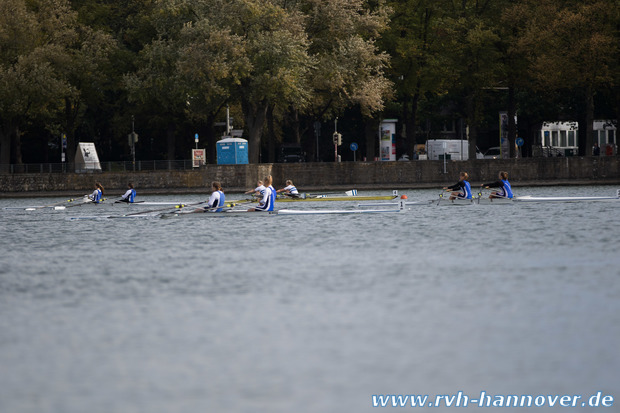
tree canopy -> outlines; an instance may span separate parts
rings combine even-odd
[[[590,154],[594,118],[617,119],[620,112],[620,11],[616,0],[501,0],[493,1],[459,0],[131,0],[124,2],[93,0],[5,0],[0,3],[0,165],[58,160],[60,135],[67,135],[67,158],[71,161],[78,141],[95,141],[106,160],[124,160],[129,153],[126,137],[133,116],[140,135],[137,158],[189,159],[190,136],[199,131],[211,163],[227,106],[233,115],[235,127],[249,140],[250,162],[274,162],[274,147],[285,142],[297,143],[312,152],[312,159],[333,160],[330,125],[337,117],[346,142],[374,130],[382,118],[399,118],[399,153],[412,153],[415,144],[440,135],[447,125],[461,119],[467,125],[471,148],[486,140],[485,131],[492,130],[499,110],[509,111],[509,141],[521,134],[531,146],[539,143],[531,131],[513,123],[514,113],[532,126],[546,120],[577,119],[584,133],[580,135],[581,154]],[[371,156],[373,139],[362,141],[362,149]]]

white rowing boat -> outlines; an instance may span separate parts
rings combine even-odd
[[[620,195],[613,197],[594,196],[588,197],[545,197],[525,196],[521,196],[513,198],[513,202],[582,202],[586,201],[590,202],[595,201],[620,201]]]

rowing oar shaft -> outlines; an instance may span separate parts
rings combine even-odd
[[[186,207],[199,205],[204,203],[208,201],[200,201],[202,202],[187,204],[180,204],[169,207],[150,210],[132,213],[123,215],[124,217],[136,215],[146,214],[154,212],[159,212],[168,210],[172,208],[179,209]]]

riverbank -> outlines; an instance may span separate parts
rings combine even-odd
[[[443,161],[376,162],[223,165],[207,165],[195,171],[159,171],[137,172],[9,174],[0,175],[0,197],[41,196],[71,196],[90,192],[95,181],[100,181],[107,191],[123,191],[131,181],[141,194],[201,193],[210,192],[210,181],[219,180],[227,192],[242,192],[255,187],[256,181],[267,175],[273,175],[275,187],[283,187],[286,179],[291,179],[301,191],[346,190],[354,188],[360,190],[422,189],[450,185],[457,181],[460,170],[468,172],[473,185],[495,180],[499,170],[508,170],[512,186],[579,185],[620,184],[620,157],[568,157],[564,158],[529,158],[497,160]]]

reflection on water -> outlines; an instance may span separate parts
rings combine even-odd
[[[372,394],[451,394],[459,391],[519,394],[579,394],[617,391],[620,367],[620,296],[618,242],[620,231],[620,203],[561,203],[458,207],[416,206],[404,214],[337,216],[330,215],[273,217],[71,220],[67,217],[119,215],[136,206],[77,207],[63,211],[1,211],[0,306],[0,412],[111,412],[227,411],[312,412],[372,411]],[[616,192],[612,187],[518,188],[520,195],[608,195]],[[56,199],[0,200],[0,206],[51,204]],[[285,208],[353,208],[349,203],[305,203]],[[405,191],[411,200],[435,198],[438,191]],[[142,197],[161,201],[167,197]]]

